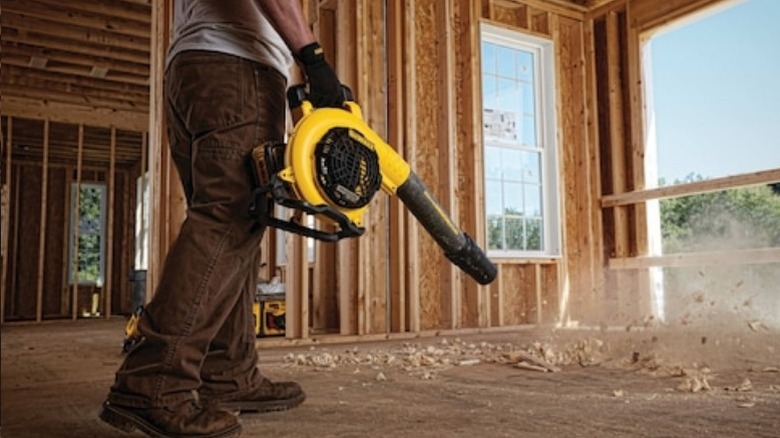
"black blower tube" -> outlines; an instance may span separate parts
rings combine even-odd
[[[495,279],[497,272],[496,266],[490,261],[478,245],[466,234],[459,229],[417,175],[413,171],[404,183],[399,186],[396,191],[397,195],[444,251],[445,255],[448,259],[481,284],[488,284]]]

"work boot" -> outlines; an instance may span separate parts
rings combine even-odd
[[[289,410],[303,403],[306,397],[304,392],[297,382],[273,382],[267,379],[263,379],[260,385],[244,393],[227,394],[209,398],[202,395],[205,403],[215,405],[222,409],[239,414],[254,413],[260,413]]]
[[[100,418],[107,423],[121,430],[128,432],[138,429],[149,436],[159,438],[179,438],[188,437],[211,438],[230,438],[239,436],[241,432],[241,426],[235,415],[228,412],[218,410],[213,407],[204,408],[194,404],[181,409],[173,410],[165,408],[133,408],[116,405],[106,401],[100,414]]]

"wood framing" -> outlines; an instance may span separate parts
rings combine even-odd
[[[483,23],[536,38],[553,48],[556,149],[560,251],[541,257],[495,257],[499,275],[494,283],[483,287],[452,265],[432,238],[399,199],[378,192],[364,217],[365,235],[335,243],[314,242],[314,259],[310,260],[307,239],[269,230],[263,240],[261,278],[279,276],[286,286],[287,332],[281,343],[311,342],[312,338],[370,340],[534,326],[618,325],[652,314],[651,269],[727,263],[722,252],[650,257],[647,203],[666,198],[780,182],[780,168],[669,187],[649,188],[644,170],[646,126],[641,54],[645,40],[669,23],[727,3],[723,0],[482,0],[301,0],[307,17],[341,81],[351,89],[367,123],[400,154],[465,232],[484,248],[488,237],[481,56]],[[9,0],[3,3],[2,139],[2,282],[0,323],[82,317],[89,298],[99,293],[102,317],[128,313],[128,276],[134,265],[136,208],[152,210],[146,300],[151,298],[166,256],[184,218],[186,201],[168,150],[162,93],[165,58],[171,35],[173,0],[103,2],[88,0],[72,5],[52,0]],[[78,254],[60,234],[78,233],[79,190],[69,190],[91,182],[107,186],[105,281],[102,285],[80,285],[68,275],[78,267]],[[733,263],[769,264],[779,262],[776,248],[734,251]],[[136,180],[148,171],[152,205],[136,206]],[[304,79],[294,70],[292,82]]]

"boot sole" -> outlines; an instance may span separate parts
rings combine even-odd
[[[149,436],[157,438],[180,438],[193,437],[193,435],[170,434],[153,425],[142,418],[134,414],[112,405],[104,405],[99,417],[103,421],[112,426],[125,432],[131,432],[136,429],[141,431]],[[241,433],[241,425],[237,424],[230,428],[217,432],[211,434],[195,435],[195,437],[202,438],[229,438],[238,437]]]
[[[220,402],[219,405],[220,408],[240,415],[285,411],[296,407],[302,404],[306,400],[306,396],[303,392],[295,397],[289,399],[279,400],[273,400],[257,402],[249,401],[242,401]]]

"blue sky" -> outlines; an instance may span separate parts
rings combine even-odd
[[[659,176],[670,183],[692,173],[711,178],[780,167],[780,23],[780,0],[742,0],[696,21],[673,27],[654,36],[651,41],[652,102],[655,111]]]

